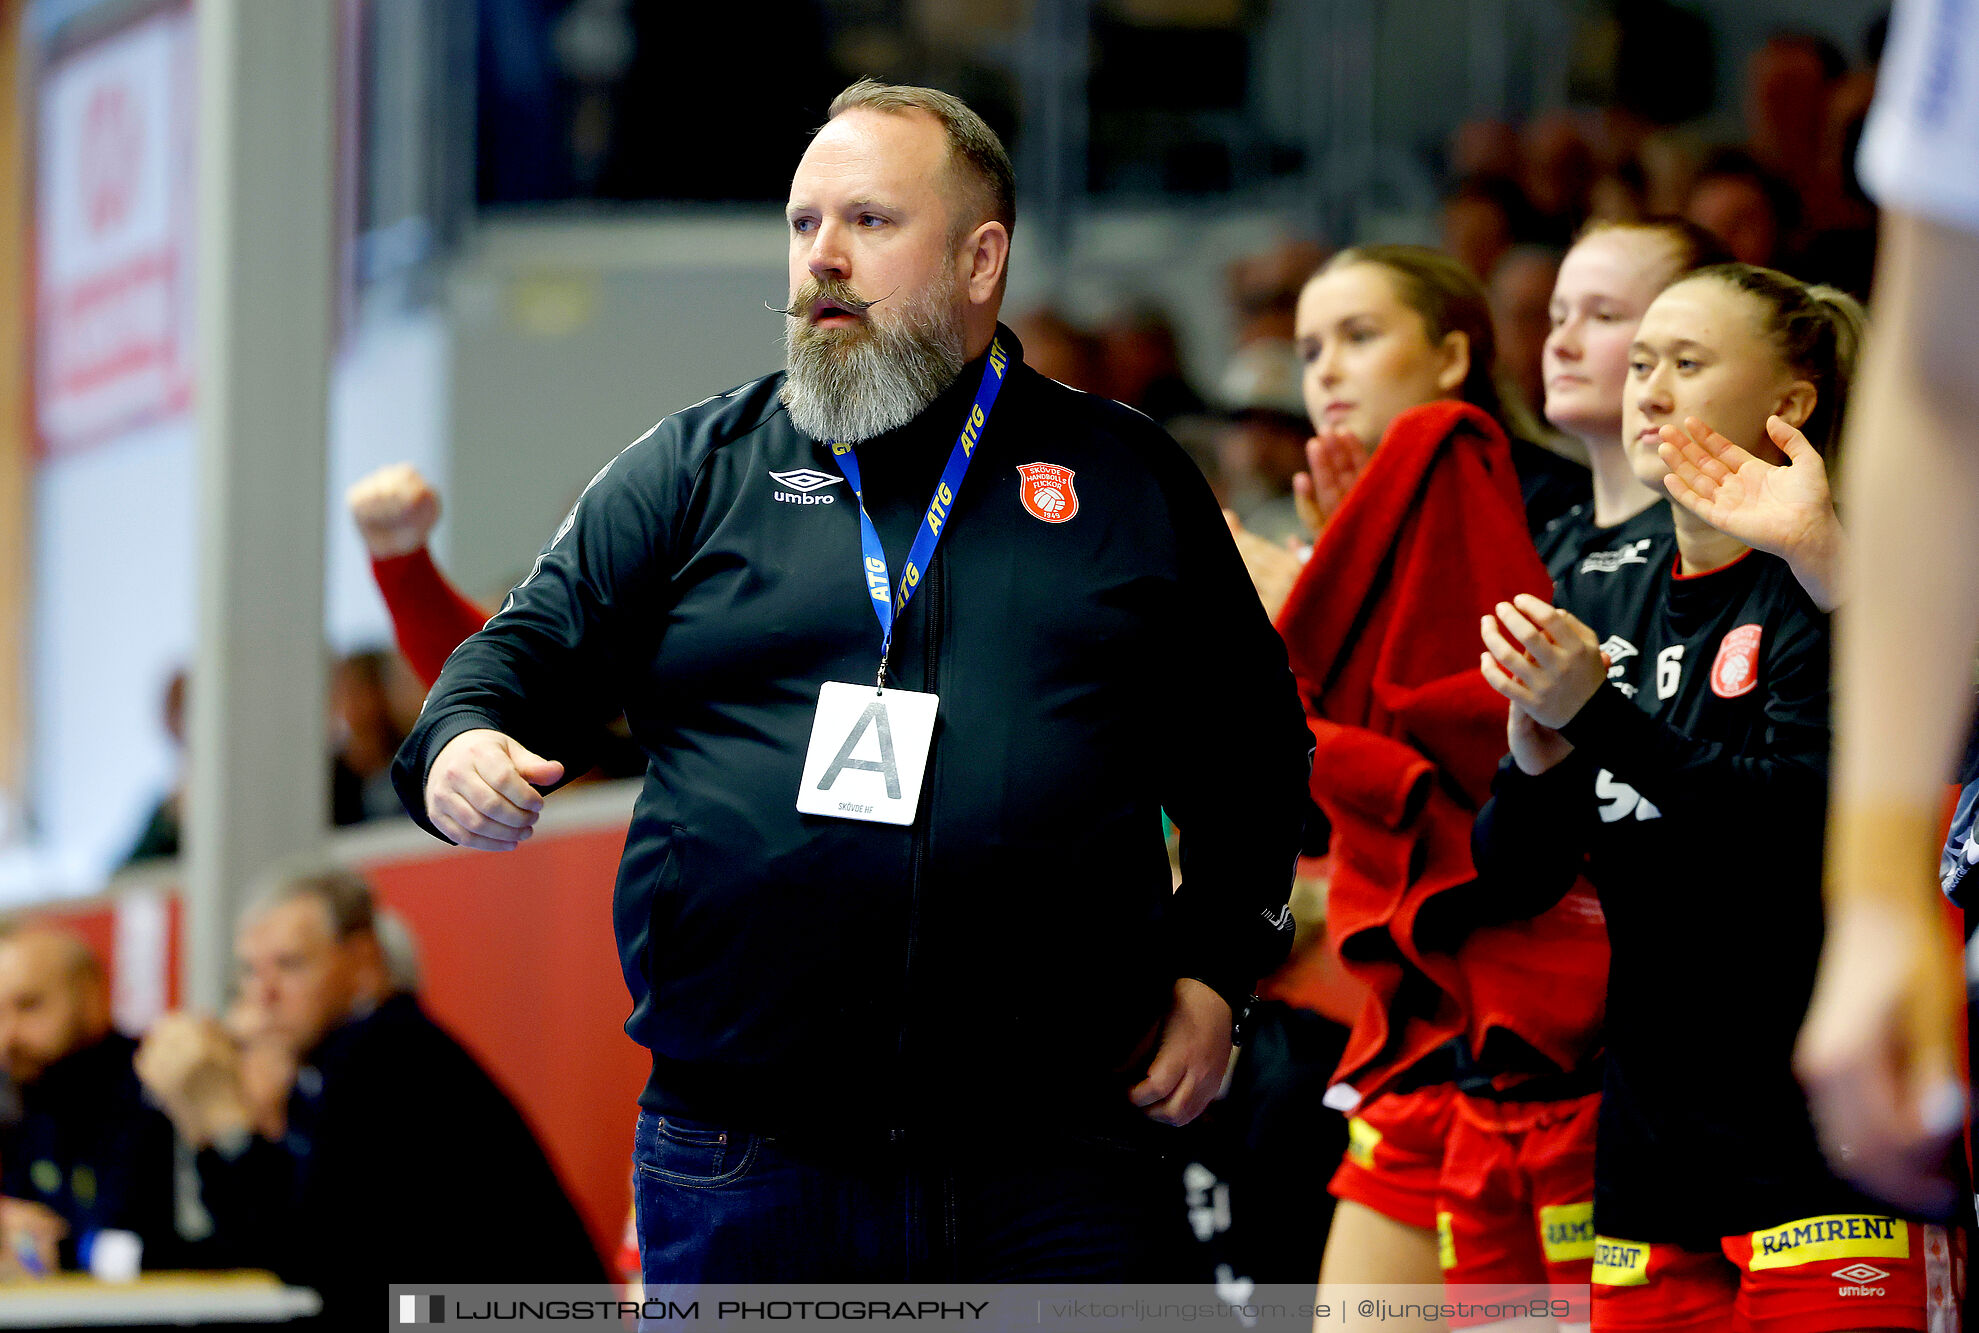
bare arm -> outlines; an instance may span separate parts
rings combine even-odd
[[[1853,534],[1838,628],[1837,729],[1828,858],[1829,945],[1798,1058],[1830,1151],[1842,1171],[1900,1202],[1940,1203],[1949,1187],[1932,1178],[1957,1126],[1962,1098],[1955,1047],[1963,991],[1945,935],[1936,875],[1941,806],[1971,711],[1974,640],[1979,637],[1979,525],[1971,512],[1979,496],[1979,380],[1971,364],[1979,299],[1979,237],[1894,213],[1886,217],[1872,337],[1848,421],[1842,499]]]

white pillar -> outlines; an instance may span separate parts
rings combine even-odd
[[[197,411],[199,445],[198,641],[190,685],[183,995],[193,1005],[217,1010],[227,991],[235,917],[251,880],[277,858],[321,846],[328,821],[323,553],[328,391],[333,319],[336,0],[197,0]]]

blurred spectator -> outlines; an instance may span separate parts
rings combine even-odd
[[[1465,266],[1481,282],[1487,278],[1503,255],[1528,232],[1528,205],[1517,184],[1503,177],[1477,176],[1461,179],[1443,199],[1441,211],[1442,248]]]
[[[252,1130],[259,1137],[279,1141],[287,1133],[287,1104],[297,1077],[299,1052],[276,1022],[276,1011],[258,994],[243,990],[222,1019],[222,1025],[239,1049],[241,1092]],[[403,917],[388,908],[377,908],[374,915],[374,929],[382,956],[387,994],[417,994],[422,979],[417,943]]]
[[[1817,195],[1824,183],[1819,178],[1822,140],[1831,89],[1847,70],[1847,58],[1829,39],[1810,32],[1781,32],[1772,37],[1749,57],[1746,68],[1745,115],[1750,153],[1764,167],[1807,199]]]
[[[1044,305],[1010,321],[1022,345],[1025,362],[1047,377],[1084,392],[1105,394],[1107,388],[1102,369],[1099,342],[1092,334],[1074,324],[1056,309]]]
[[[1234,344],[1239,347],[1257,340],[1273,339],[1289,343],[1294,339],[1295,314],[1299,294],[1307,280],[1328,258],[1328,248],[1311,241],[1285,240],[1265,250],[1234,260],[1225,271],[1234,319]]]
[[[1799,203],[1792,187],[1743,149],[1727,147],[1709,152],[1698,171],[1682,214],[1713,233],[1740,262],[1778,268],[1791,247],[1800,220]]]
[[[1495,267],[1488,287],[1494,328],[1497,335],[1500,379],[1504,387],[1517,395],[1528,418],[1536,422],[1544,404],[1543,350],[1551,328],[1548,306],[1563,253],[1547,246],[1523,245],[1508,252]]]
[[[1183,372],[1176,332],[1166,312],[1151,303],[1133,304],[1110,318],[1097,330],[1108,395],[1167,425],[1182,417],[1203,413],[1207,405]]]
[[[236,944],[244,1002],[258,1013],[256,1032],[295,1053],[298,1067],[279,1140],[256,1134],[240,1048],[217,1022],[180,1012],[160,1018],[136,1055],[139,1076],[186,1140],[198,1149],[198,1169],[215,1228],[213,1243],[231,1263],[263,1267],[322,1292],[325,1324],[349,1327],[382,1293],[387,1281],[603,1281],[603,1265],[532,1132],[507,1096],[456,1041],[428,1017],[413,996],[394,991],[378,934],[371,888],[359,877],[342,869],[294,868],[278,873],[243,917]]]
[[[1822,186],[1811,206],[1818,209],[1816,230],[1804,248],[1798,273],[1808,280],[1829,283],[1866,300],[1874,271],[1879,217],[1856,172],[1856,160],[1876,83],[1876,70],[1872,67],[1849,72],[1832,86],[1821,144],[1819,171]]]
[[[1663,130],[1645,137],[1638,148],[1636,160],[1641,164],[1645,183],[1644,216],[1681,216],[1688,200],[1704,154],[1702,147],[1691,133],[1679,130]]]
[[[1590,188],[1588,200],[1588,217],[1590,221],[1611,222],[1626,222],[1637,221],[1648,215],[1649,178],[1639,159],[1629,158],[1606,170],[1597,177]]]
[[[423,701],[423,689],[397,654],[386,650],[368,650],[341,659],[332,668],[328,711],[331,736],[331,822],[347,826],[374,818],[404,818],[404,812],[389,784],[389,766],[398,744]],[[176,857],[181,853],[185,814],[183,760],[186,738],[187,671],[179,668],[170,678],[162,700],[162,725],[180,754],[180,774],[153,807],[138,837],[120,864],[124,867]]]
[[[110,1229],[132,1232],[141,1239],[145,1267],[186,1267],[190,1248],[176,1233],[174,1142],[170,1123],[145,1101],[132,1065],[136,1042],[112,1030],[107,984],[100,962],[81,939],[54,929],[29,925],[0,937],[0,1066],[19,1090],[20,1119],[0,1129],[0,1269],[78,1267],[81,1246],[95,1232]]]
[[[1217,433],[1217,456],[1225,488],[1224,502],[1250,532],[1272,543],[1307,536],[1292,498],[1293,478],[1306,467],[1305,444],[1310,435],[1301,388],[1303,367],[1293,343],[1260,339],[1237,349],[1219,384],[1219,399],[1231,416]]]
[[[162,699],[162,723],[179,755],[180,773],[154,806],[135,843],[124,857],[122,865],[127,867],[151,860],[176,857],[180,846],[184,816],[183,805],[185,786],[183,767],[186,736],[186,718],[187,672],[181,668],[171,675]]]
[[[1587,214],[1589,193],[1596,175],[1595,157],[1583,129],[1572,112],[1558,111],[1541,116],[1525,127],[1520,137],[1521,169],[1519,180],[1530,215],[1516,239],[1539,239],[1564,247]]]
[[[390,764],[405,733],[394,714],[390,682],[396,654],[386,650],[366,650],[343,657],[333,668],[331,686],[333,725],[336,731],[332,791],[335,824],[346,825],[372,819],[404,817],[404,811],[391,787]]]
[[[1516,177],[1521,169],[1522,159],[1519,135],[1511,125],[1501,120],[1480,118],[1460,123],[1449,139],[1448,176],[1454,180],[1473,176]]]

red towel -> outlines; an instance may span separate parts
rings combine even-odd
[[[1439,401],[1399,415],[1325,531],[1278,619],[1317,743],[1310,790],[1333,824],[1334,871],[1327,910],[1330,935],[1346,969],[1371,987],[1335,1077],[1366,1097],[1451,1037],[1468,1037],[1473,1051],[1484,1051],[1494,1028],[1506,1028],[1563,1069],[1582,1062],[1598,1040],[1608,952],[1598,913],[1582,891],[1535,921],[1477,929],[1451,954],[1422,950],[1413,937],[1414,920],[1427,900],[1476,879],[1469,852],[1470,827],[1505,749],[1506,704],[1478,671],[1480,617],[1521,591],[1550,599],[1551,583],[1532,546],[1506,438],[1487,414],[1467,404]],[[1412,975],[1416,991],[1399,1026],[1393,1021],[1397,998]]]

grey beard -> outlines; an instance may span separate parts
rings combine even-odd
[[[779,395],[796,427],[815,440],[859,443],[905,425],[927,408],[955,379],[967,360],[960,310],[936,296],[844,330],[824,330],[792,318],[786,329],[787,378]]]

